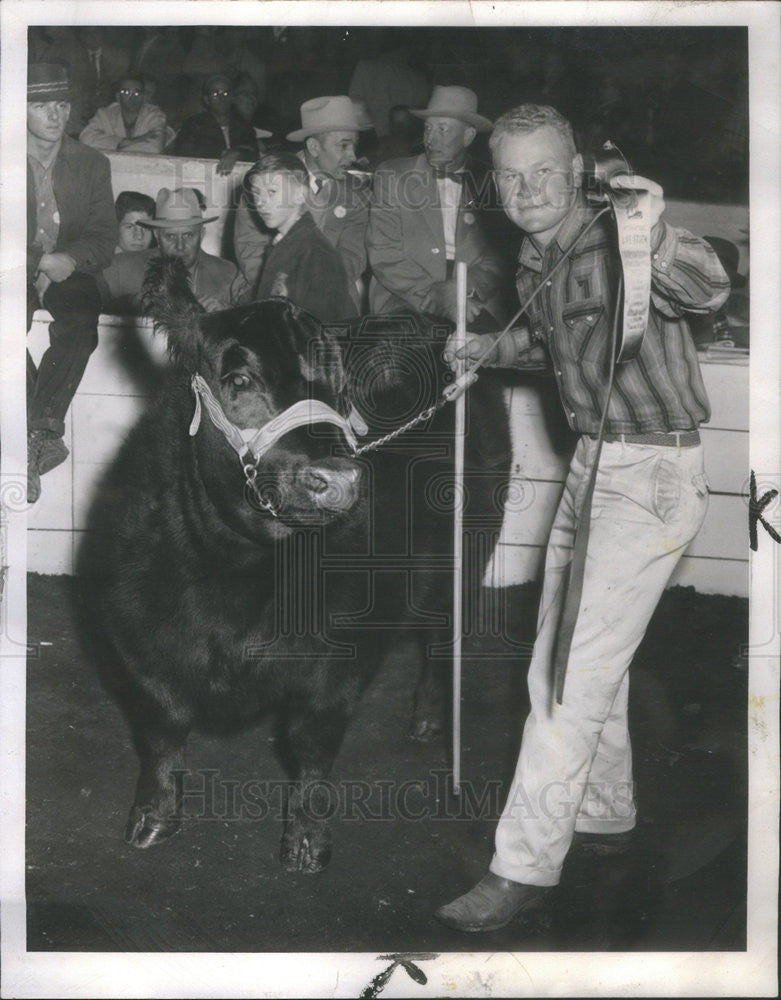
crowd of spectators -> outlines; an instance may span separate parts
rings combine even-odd
[[[420,129],[405,109],[424,106],[434,84],[465,84],[478,94],[480,108],[492,120],[520,100],[556,106],[573,122],[582,147],[612,138],[639,172],[660,178],[670,195],[729,201],[745,200],[747,188],[748,103],[745,45],[734,31],[680,30],[654,36],[650,29],[602,29],[598,38],[581,29],[510,29],[263,27],[55,27],[30,28],[30,62],[61,62],[68,66],[73,95],[68,134],[96,147],[214,157],[250,144],[253,155],[294,148],[284,138],[297,124],[300,104],[322,94],[349,94],[373,128],[362,136],[359,154],[373,165],[391,156],[408,155],[420,138]],[[216,77],[221,84],[217,94],[205,92]],[[140,110],[132,108],[139,89],[144,91]],[[156,108],[160,109],[166,124],[161,132]]]

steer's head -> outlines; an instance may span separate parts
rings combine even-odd
[[[146,311],[167,334],[172,362],[189,377],[199,373],[207,387],[194,440],[198,473],[211,499],[244,529],[258,529],[260,522],[278,532],[295,525],[328,522],[349,512],[359,499],[360,466],[352,460],[344,430],[328,419],[329,407],[335,417],[343,411],[344,373],[339,345],[314,317],[279,297],[216,313],[205,313],[193,297],[178,262],[159,260],[150,270],[147,280]],[[257,431],[278,426],[270,422],[284,414],[305,412],[308,422],[261,441],[260,452],[240,457],[228,438],[236,435],[215,423],[209,411],[212,400],[247,443],[258,442]],[[188,422],[197,408],[194,392],[189,399]],[[316,401],[314,405],[291,408],[307,400]],[[253,485],[247,484],[244,466]]]

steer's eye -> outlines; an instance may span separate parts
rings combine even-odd
[[[227,382],[230,387],[239,390],[248,388],[251,384],[250,378],[245,374],[238,372],[233,372],[223,377],[223,381]]]

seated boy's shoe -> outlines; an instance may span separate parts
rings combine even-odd
[[[540,908],[543,899],[550,888],[520,883],[505,879],[489,872],[471,891],[435,911],[435,917],[444,924],[459,931],[468,932],[492,931],[502,928],[522,912]]]
[[[598,834],[587,832],[575,832],[571,847],[571,852],[580,856],[604,857],[628,854],[632,849],[636,840],[636,827],[628,831],[610,834]]]
[[[27,438],[27,495],[28,503],[34,503],[39,499],[41,491],[40,477],[41,473],[40,466],[41,455],[49,439],[49,432],[38,429],[28,431]]]
[[[69,450],[65,444],[61,437],[52,432],[46,440],[42,448],[38,463],[38,469],[41,475],[45,474],[63,463],[69,455]]]
[[[27,500],[28,504],[33,504],[40,498],[41,490],[41,482],[40,475],[37,468],[37,464],[33,463],[31,466],[28,462],[27,479]]]

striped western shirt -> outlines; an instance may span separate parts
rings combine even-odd
[[[637,358],[617,365],[606,425],[607,434],[683,431],[693,429],[710,418],[710,408],[686,314],[714,312],[726,299],[731,285],[714,251],[702,240],[661,220],[652,232],[652,284],[648,326]],[[597,435],[609,373],[609,341],[620,265],[615,235],[609,216],[603,216],[569,253],[570,260],[551,279],[547,276],[593,217],[596,210],[580,202],[573,207],[542,254],[528,236],[522,243],[515,284],[522,304],[542,281],[544,288],[527,310],[532,341],[544,343],[550,355],[560,396],[569,424],[575,432]]]

